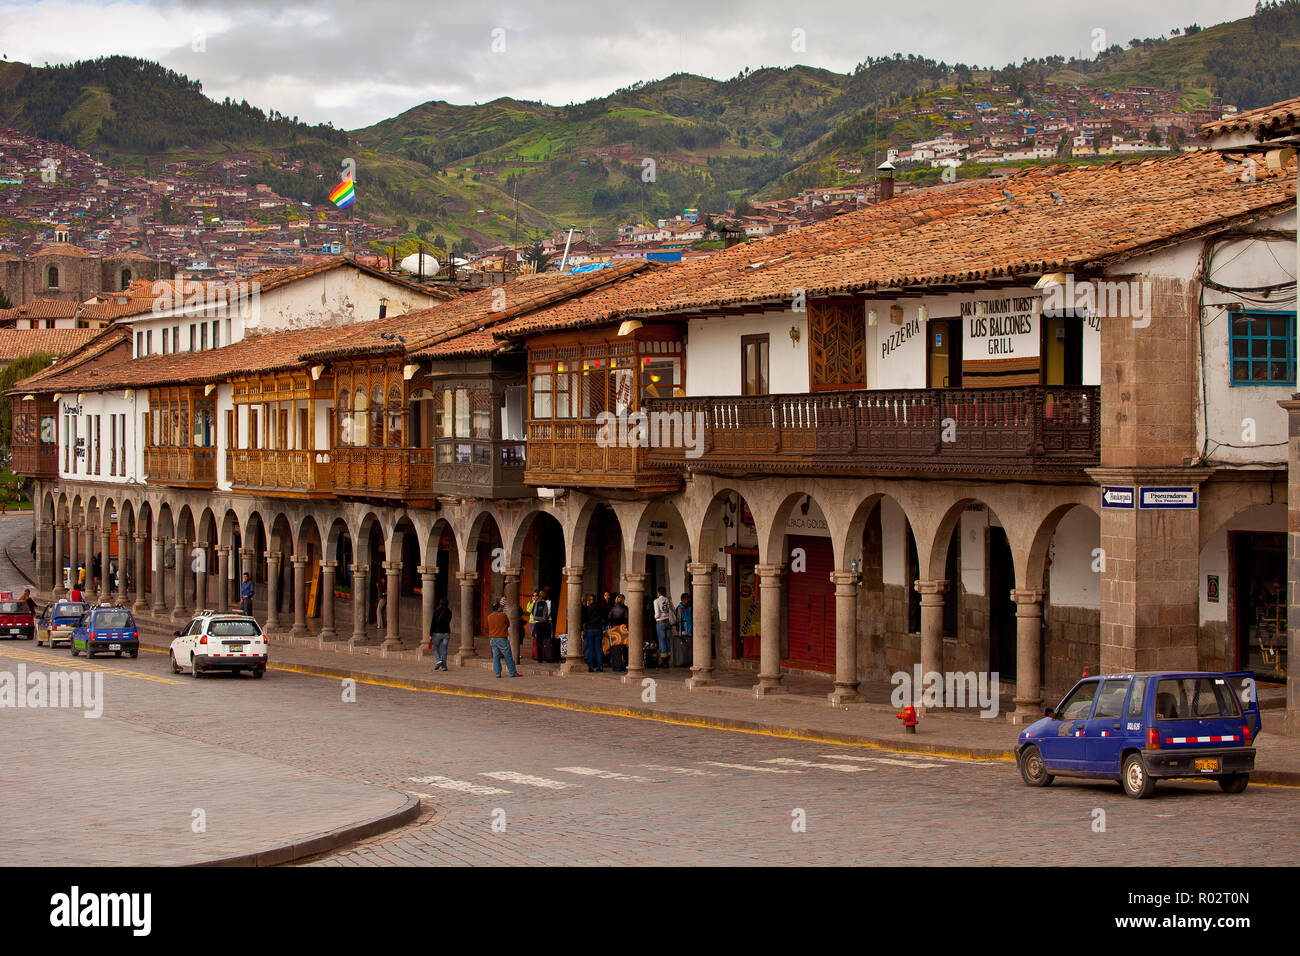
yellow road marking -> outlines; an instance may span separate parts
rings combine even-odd
[[[103,673],[167,684],[183,684],[186,682],[118,667],[109,666],[80,658],[59,658],[50,656],[38,651],[4,646],[0,646],[0,657],[8,657],[25,662],[46,664],[52,666],[103,672]]]

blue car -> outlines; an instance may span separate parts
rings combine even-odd
[[[99,653],[111,653],[120,658],[124,652],[133,658],[138,656],[139,644],[137,627],[131,612],[125,608],[114,606],[100,606],[87,611],[73,631],[71,641],[71,651],[74,657],[84,651],[88,659]]]
[[[1036,788],[1050,785],[1056,775],[1116,779],[1130,797],[1150,797],[1158,779],[1207,778],[1216,780],[1224,791],[1237,794],[1247,789],[1255,758],[1254,741],[1262,726],[1254,679],[1249,672],[1228,673],[1161,671],[1099,676],[1080,680],[1056,708],[1045,708],[1046,716],[1021,732],[1015,751],[1023,782]]]

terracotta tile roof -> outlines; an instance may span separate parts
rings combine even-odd
[[[101,330],[65,330],[89,332],[94,336],[79,349],[66,355],[54,364],[15,384],[6,394],[13,394],[21,392],[51,392],[59,390],[59,383],[66,374],[100,363],[115,368],[129,360],[131,331],[126,327],[111,326]],[[117,356],[111,354],[114,350],[121,348],[121,354]]]
[[[61,319],[113,320],[145,311],[151,307],[152,297],[146,300],[118,299],[100,302],[81,302],[47,299],[38,299],[23,305],[0,311],[0,325],[19,319],[32,319],[36,320]]]
[[[304,354],[304,360],[319,360],[401,349],[410,354],[421,355],[429,348],[466,333],[496,325],[612,284],[650,268],[645,260],[630,260],[604,269],[574,274],[545,273],[517,278],[508,283],[478,290],[445,304],[351,327],[348,334],[321,350]],[[402,336],[404,343],[394,338],[384,339],[383,335]]]
[[[1214,122],[1205,124],[1201,127],[1202,135],[1208,138],[1216,134],[1228,132],[1249,130],[1264,138],[1267,133],[1276,128],[1283,127],[1294,129],[1300,114],[1300,96],[1257,109],[1241,112]]]
[[[1052,167],[1029,169],[1001,179],[919,191],[800,230],[739,245],[706,258],[646,272],[627,281],[499,326],[496,337],[519,337],[549,329],[607,324],[624,316],[684,312],[790,301],[796,289],[809,297],[978,282],[1021,275],[1027,280],[1047,272],[1097,268],[1196,236],[1285,211],[1295,203],[1295,169],[1263,173],[1255,184],[1243,184],[1216,152],[1194,151],[1169,157],[1095,167]]]
[[[75,258],[93,258],[92,253],[75,245],[67,243],[52,243],[46,245],[32,255],[33,257],[47,255],[56,255]]]
[[[287,283],[327,272],[343,266],[351,266],[368,275],[447,301],[459,297],[459,289],[423,285],[398,275],[393,274],[344,256],[332,256],[317,261],[294,267],[266,270],[249,277],[248,283],[257,282],[261,291],[265,292]]]
[[[0,329],[0,361],[9,362],[39,352],[43,352],[58,357],[76,351],[100,334],[100,329]]]

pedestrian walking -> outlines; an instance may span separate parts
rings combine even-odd
[[[669,660],[671,647],[671,638],[673,611],[671,601],[667,596],[665,587],[657,587],[656,597],[653,603],[653,611],[660,654],[663,661]]]
[[[592,594],[585,596],[582,612],[582,629],[586,661],[589,672],[603,672],[604,659],[601,640],[605,622],[605,612]]]
[[[434,609],[430,632],[430,647],[433,651],[436,659],[435,670],[447,670],[446,657],[450,636],[451,611],[446,599],[440,599]]]
[[[387,607],[386,582],[384,576],[379,576],[376,582],[377,595],[376,616],[376,624],[378,628],[382,630],[386,629],[386,613]]]
[[[510,624],[508,615],[504,611],[503,602],[499,601],[493,605],[493,611],[488,616],[487,627],[492,655],[494,673],[497,678],[501,677],[501,661],[504,659],[511,678],[519,676],[509,643],[509,632]]]
[[[252,616],[253,609],[254,586],[248,572],[243,572],[242,581],[240,588],[240,604],[241,612],[246,615]]]

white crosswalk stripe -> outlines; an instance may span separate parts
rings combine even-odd
[[[866,772],[875,768],[844,764],[835,764],[801,760],[790,758],[773,758],[762,762],[792,766],[832,770],[849,773]]]
[[[714,761],[701,761],[706,765],[724,768],[742,770],[754,772],[777,773],[802,773],[805,771],[800,770],[769,767],[761,767],[743,764]]]
[[[587,767],[560,767],[555,769],[559,772],[563,772],[609,780],[618,780],[636,782],[653,782],[650,778]]]
[[[441,789],[480,795],[495,795],[512,793],[511,791],[494,787],[481,785],[466,781],[459,780],[439,775],[408,778],[411,782],[433,786]]]
[[[712,771],[703,770],[696,768],[680,767],[668,765],[648,764],[634,764],[629,766],[666,773],[671,773],[676,775],[695,776],[704,776],[717,775]]]
[[[904,760],[885,757],[872,757],[842,754],[822,754],[821,757],[833,759],[846,760],[870,763],[877,763],[895,766],[902,766],[914,768],[933,768],[945,766],[944,764],[935,762],[923,762],[916,760]]]
[[[569,789],[581,785],[510,771],[482,772],[480,775],[495,779],[504,782],[555,790]]]

